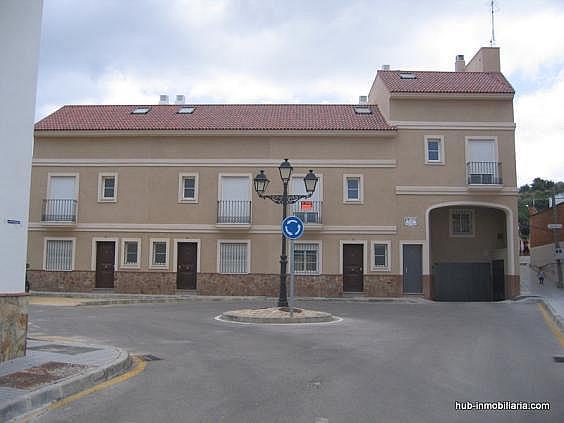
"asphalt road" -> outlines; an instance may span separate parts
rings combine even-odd
[[[36,418],[37,422],[184,422],[275,423],[434,422],[564,422],[564,363],[555,363],[552,356],[564,354],[562,347],[548,328],[535,304],[491,303],[453,303],[407,304],[306,302],[305,307],[331,312],[344,318],[341,323],[297,326],[249,325],[219,322],[213,318],[224,310],[253,306],[271,306],[271,303],[213,302],[209,301],[178,304],[64,307],[31,306],[31,333],[83,338],[95,342],[116,345],[135,353],[148,353],[161,357],[162,361],[149,362],[145,371],[136,377]],[[474,412],[454,411],[454,401],[550,401],[551,411],[488,411]]]

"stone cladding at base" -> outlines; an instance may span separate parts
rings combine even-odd
[[[170,272],[136,272],[120,271],[115,273],[114,283],[116,292],[123,293],[148,294],[176,294],[176,273]]]
[[[432,300],[432,298],[433,292],[432,294],[433,279],[432,275],[423,275],[422,277],[423,293],[424,298],[431,300]]]
[[[364,275],[364,294],[369,297],[402,297],[402,279],[400,275],[393,275],[389,274],[383,275],[376,275],[371,274],[367,275]]]
[[[27,306],[29,297],[25,294],[14,295],[4,294],[0,296],[0,362],[17,358],[25,355],[26,351],[27,328],[28,320]]]
[[[197,278],[197,292],[202,295],[237,296],[264,296],[277,297],[279,288],[279,274],[236,274],[198,273]],[[133,294],[176,294],[176,272],[140,271],[117,271],[114,280],[115,292]],[[33,270],[28,272],[31,289],[37,291],[87,292],[95,289],[95,271],[50,272]],[[343,293],[342,275],[296,275],[296,297],[341,297]],[[368,297],[401,297],[403,293],[403,280],[401,275],[385,274],[366,274],[364,278],[363,294]],[[426,298],[431,298],[431,276],[423,274],[423,291]],[[512,297],[518,294],[518,277],[508,276],[507,283],[511,285]],[[289,295],[290,274],[288,275],[287,286]]]
[[[259,296],[278,296],[279,292],[280,276],[277,274],[245,274],[239,275],[229,274],[203,273],[198,275],[198,293],[205,295]],[[296,296],[309,297],[338,297],[342,295],[342,279],[340,275],[296,275],[295,280],[296,292]],[[287,291],[289,295],[290,281],[290,277],[288,274],[287,281]]]
[[[58,291],[65,292],[69,291],[80,292],[85,292],[92,291],[95,287],[95,271],[56,271],[28,270],[27,275],[31,290],[36,291]]]
[[[264,274],[230,274],[208,273],[199,273],[197,281],[197,290],[199,294],[206,295],[220,295],[243,296],[278,296],[279,279],[278,275]]]
[[[340,275],[328,275],[306,276],[295,276],[296,286],[296,296],[307,297],[339,297],[343,295],[342,276]]]
[[[506,299],[510,299],[514,298],[520,294],[520,275],[505,275],[505,285]]]

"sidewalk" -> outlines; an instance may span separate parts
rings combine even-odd
[[[110,379],[128,370],[131,366],[132,361],[128,353],[120,348],[106,346],[81,344],[59,339],[55,341],[47,339],[36,339],[28,338],[27,356],[5,362],[0,364],[0,421],[4,422],[42,407]]]
[[[553,320],[557,324],[561,331],[564,331],[564,288],[557,288],[557,282],[546,278],[543,285],[539,285],[537,277],[537,270],[529,267],[528,265],[520,265],[521,275],[521,296],[536,296],[542,299],[543,302],[550,313]]]

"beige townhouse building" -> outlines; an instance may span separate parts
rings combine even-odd
[[[29,279],[33,290],[86,291],[112,288],[115,292],[169,294],[185,289],[208,295],[278,295],[281,207],[258,197],[253,188],[253,178],[262,168],[270,178],[270,192],[282,192],[277,166],[287,157],[294,167],[289,189],[294,193],[305,193],[303,178],[310,168],[320,177],[314,195],[291,206],[291,212],[305,220],[305,235],[294,245],[297,295],[337,297],[353,291],[368,296],[422,295],[435,300],[493,300],[513,297],[519,293],[515,149],[513,106],[514,90],[500,71],[499,48],[481,48],[468,64],[458,55],[454,72],[379,70],[367,98],[354,105],[328,104],[199,105],[188,104],[65,106],[36,124],[29,233]]]

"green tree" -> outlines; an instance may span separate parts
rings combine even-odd
[[[532,183],[531,186],[531,190],[534,191],[541,192],[545,192],[549,190],[552,190],[554,186],[554,182],[549,180],[545,180],[541,178],[535,178]]]
[[[519,234],[522,239],[528,239],[530,234],[529,219],[529,210],[526,204],[519,201],[518,208],[518,218]]]

